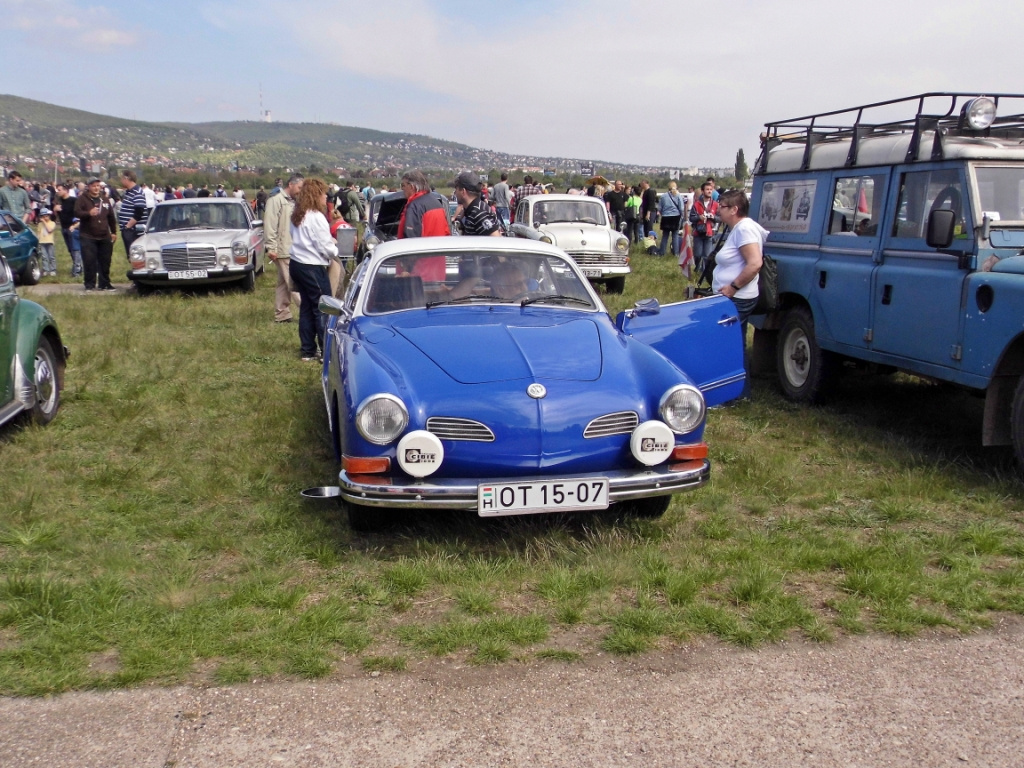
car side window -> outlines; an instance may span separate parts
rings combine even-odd
[[[878,223],[882,213],[881,209],[886,177],[882,174],[872,175],[837,177],[833,192],[833,205],[828,234],[845,234],[862,237],[876,237],[878,233]]]
[[[899,194],[896,201],[896,212],[891,233],[893,237],[924,239],[927,219],[932,211],[942,209],[953,210],[956,214],[956,233],[958,237],[965,237],[965,224],[963,204],[963,191],[958,172],[954,169],[934,170],[902,173]]]

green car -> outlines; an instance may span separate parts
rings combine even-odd
[[[13,272],[6,258],[0,255],[0,425],[23,414],[39,425],[50,423],[58,411],[66,363],[69,353],[62,343],[56,323],[51,314],[39,304],[20,298],[15,289]]]

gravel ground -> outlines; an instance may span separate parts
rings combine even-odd
[[[206,768],[232,766],[348,766],[402,768],[417,766],[832,766],[1021,766],[1024,758],[1024,618],[1003,616],[991,631],[965,637],[934,636],[905,641],[876,636],[844,639],[829,647],[794,641],[747,652],[702,640],[681,649],[626,660],[600,655],[581,663],[532,662],[480,668],[445,660],[427,659],[401,674],[342,673],[328,681],[263,684],[207,689],[185,687],[71,694],[42,699],[0,699],[0,766]]]

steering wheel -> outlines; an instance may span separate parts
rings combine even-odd
[[[962,200],[960,191],[956,186],[948,185],[941,190],[933,202],[930,208],[929,215],[934,212],[945,208],[947,203],[949,204],[948,210],[954,211],[958,217],[961,215],[961,208]]]

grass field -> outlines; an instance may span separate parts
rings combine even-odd
[[[36,695],[72,689],[186,682],[218,684],[287,677],[317,678],[352,669],[397,672],[441,654],[484,665],[534,659],[566,664],[599,652],[630,654],[682,644],[701,634],[749,647],[794,635],[825,643],[847,633],[969,632],[986,626],[1000,612],[1024,612],[1024,504],[1009,452],[980,448],[981,401],[957,390],[905,377],[850,377],[824,408],[800,409],[779,398],[771,381],[755,381],[753,401],[708,414],[714,480],[700,491],[676,497],[664,519],[652,522],[601,515],[479,521],[473,514],[423,515],[381,535],[353,535],[340,508],[303,502],[299,490],[335,481],[316,368],[299,362],[296,326],[272,324],[273,273],[260,278],[254,295],[234,291],[140,297],[63,295],[46,298],[72,351],[61,413],[47,429],[7,427],[0,436],[0,693]],[[685,289],[674,260],[636,255],[624,297],[607,297],[613,313],[645,295],[676,301]],[[125,261],[119,244],[114,261],[122,275]]]

